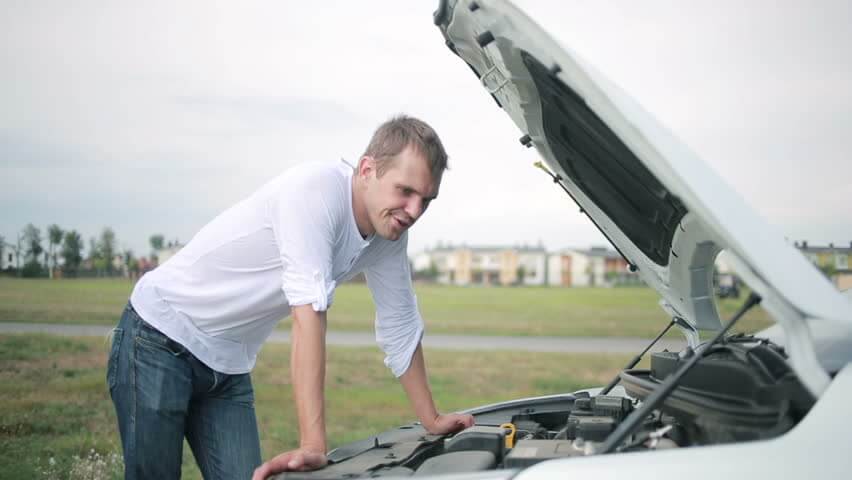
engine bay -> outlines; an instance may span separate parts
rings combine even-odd
[[[417,423],[404,425],[367,439],[342,446],[329,453],[329,465],[320,471],[283,473],[280,478],[326,479],[434,475],[508,469],[523,469],[543,461],[562,458],[603,454],[602,445],[625,420],[639,414],[638,425],[612,452],[645,451],[765,439],[780,435],[792,428],[810,409],[814,400],[792,372],[783,349],[767,340],[739,334],[714,343],[701,345],[694,351],[688,347],[680,352],[661,351],[651,354],[650,369],[625,369],[618,374],[621,385],[601,395],[600,389],[510,401],[469,410],[477,424],[453,435],[430,435]],[[704,357],[679,381],[677,386],[658,407],[644,415],[640,409],[645,399],[699,351]]]

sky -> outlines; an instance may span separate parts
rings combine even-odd
[[[450,53],[431,18],[438,1],[282,2],[6,0],[0,24],[0,234],[11,243],[30,221],[44,231],[50,223],[80,231],[87,240],[108,226],[115,230],[121,247],[147,256],[152,233],[185,242],[210,219],[289,167],[301,162],[358,160],[376,126],[393,115],[404,112],[427,120],[438,132],[450,156],[450,171],[444,176],[440,196],[410,232],[409,253],[440,243],[479,245],[543,245],[552,250],[603,244],[605,240],[567,197],[532,165],[538,155],[517,143],[521,134],[460,59]],[[848,245],[852,237],[852,1],[538,1],[516,2],[560,42],[582,56],[644,106],[737,190],[746,202],[788,239]]]

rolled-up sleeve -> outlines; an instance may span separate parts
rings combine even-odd
[[[407,371],[414,353],[424,333],[424,325],[418,309],[412,285],[410,269],[407,256],[407,234],[392,244],[379,261],[365,270],[365,274],[376,308],[375,332],[377,343],[386,355],[384,362],[397,378]]]
[[[283,269],[282,278],[282,289],[290,307],[310,304],[315,311],[325,311],[331,306],[336,285],[332,273],[335,226],[339,213],[341,201],[334,198],[334,189],[325,188],[321,179],[306,176],[290,183],[292,187],[281,193],[271,207],[271,215],[275,237],[277,242]]]
[[[329,281],[324,273],[318,269],[313,270],[313,275],[307,275],[304,269],[292,265],[283,273],[282,289],[290,307],[310,304],[315,312],[326,311],[333,302],[333,297],[336,284],[333,280]]]

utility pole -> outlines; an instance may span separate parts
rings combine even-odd
[[[22,246],[22,236],[19,231],[17,234],[17,240],[15,248],[16,273],[19,278],[22,274],[20,262]]]

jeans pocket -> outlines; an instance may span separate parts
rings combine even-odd
[[[141,320],[139,326],[136,330],[135,340],[137,344],[149,349],[165,351],[174,356],[182,356],[186,351],[185,347],[149,325]]]
[[[123,337],[124,329],[120,328],[114,328],[112,332],[112,338],[107,369],[107,383],[110,390],[114,388],[116,383],[119,358],[119,353]]]

